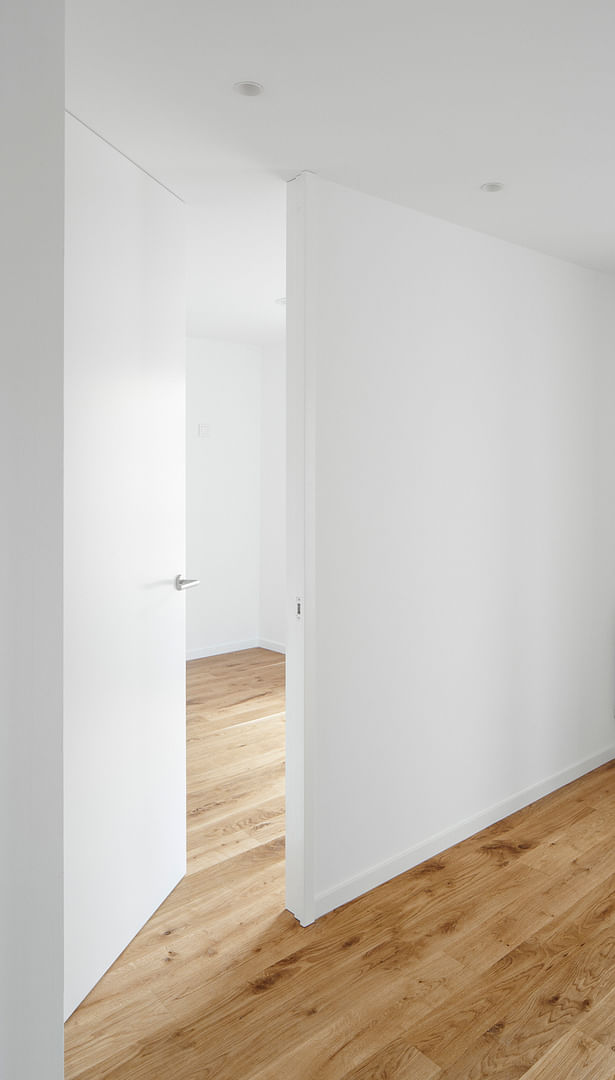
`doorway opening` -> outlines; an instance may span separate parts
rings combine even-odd
[[[286,641],[286,510],[285,351],[283,343],[273,340],[263,344],[214,340],[203,336],[189,336],[187,346],[186,392],[186,566],[201,584],[186,594],[188,873],[214,866],[262,844],[275,842],[277,850],[284,850],[284,676]],[[276,325],[283,326],[283,306],[274,305]]]

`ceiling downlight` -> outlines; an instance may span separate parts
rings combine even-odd
[[[239,81],[234,84],[233,88],[235,92],[242,96],[253,97],[259,96],[263,93],[264,89],[263,85],[254,81]]]

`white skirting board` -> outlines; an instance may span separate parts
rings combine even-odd
[[[282,643],[274,642],[261,638],[244,641],[240,641],[230,642],[209,646],[199,649],[187,651],[186,657],[187,661],[218,655],[246,650],[256,648],[261,648],[285,654],[287,648]]]
[[[286,646],[282,643],[273,641],[266,639],[260,639],[258,644],[261,648],[280,653],[285,654],[286,652]]]
[[[599,767],[615,757],[615,745],[611,745],[600,752],[530,787],[526,788],[495,805],[431,837],[398,855],[328,890],[316,895],[314,909],[315,919],[325,914],[422,863],[489,826]]]

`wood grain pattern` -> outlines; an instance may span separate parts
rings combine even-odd
[[[610,763],[303,929],[284,909],[284,661],[280,655],[259,649],[191,662],[188,666],[188,874],[66,1024],[66,1079],[80,1080],[350,1080],[615,1080],[615,763]]]

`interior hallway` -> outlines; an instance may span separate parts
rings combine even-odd
[[[188,874],[66,1024],[66,1080],[345,1080],[467,1080],[484,1076],[508,1080],[612,1079],[615,1074],[615,763],[607,765],[302,930],[284,907],[283,820],[283,656],[259,649],[191,662],[188,668]]]

